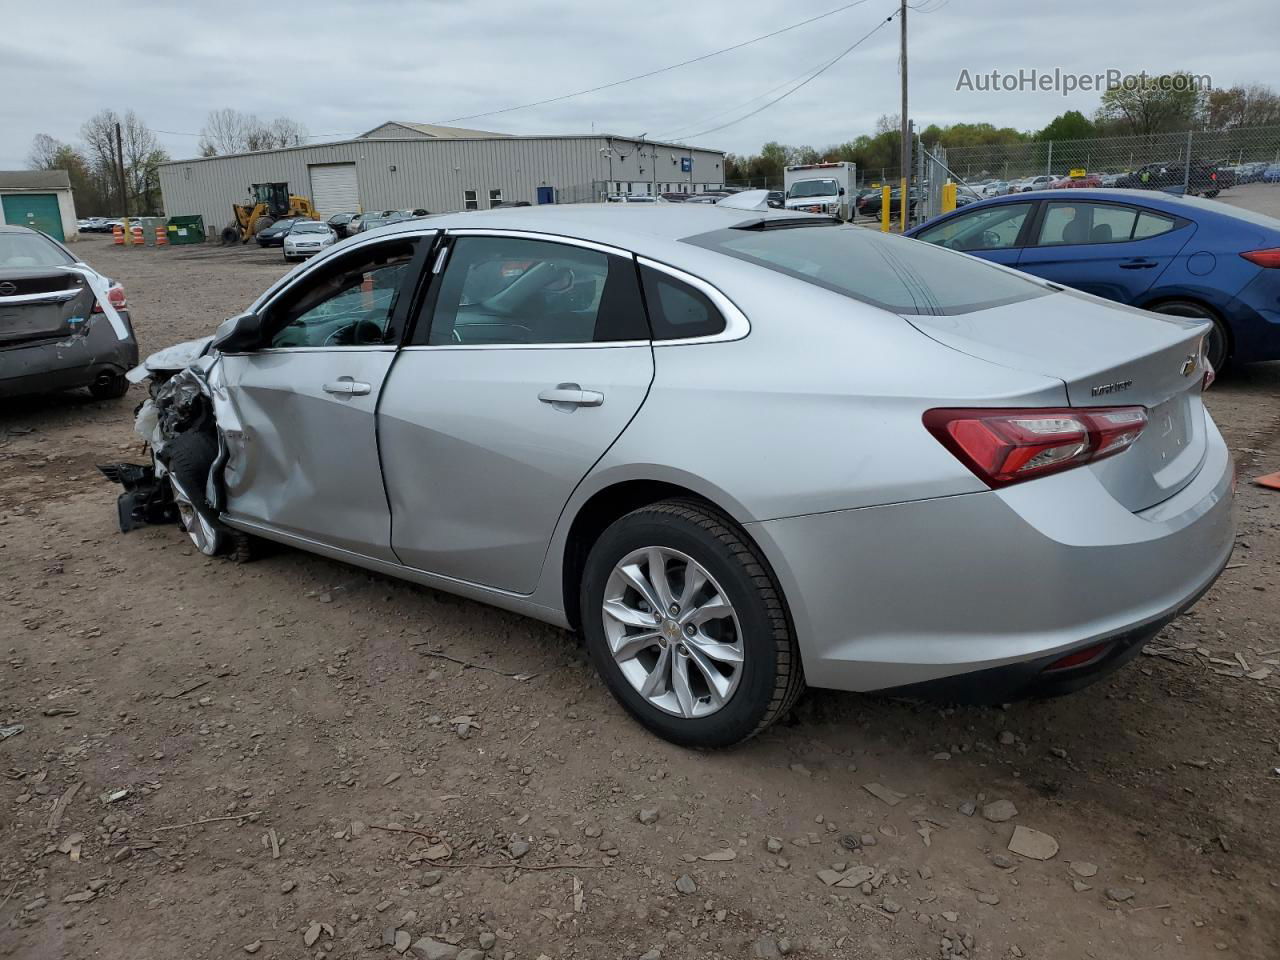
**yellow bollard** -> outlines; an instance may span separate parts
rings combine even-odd
[[[882,196],[881,223],[881,232],[889,232],[890,228],[890,214],[891,190],[890,185],[886,184],[881,188]]]
[[[947,213],[954,211],[957,206],[957,185],[953,182],[948,181],[943,187],[941,199],[941,213]]]

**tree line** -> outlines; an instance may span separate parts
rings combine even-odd
[[[1160,134],[1193,130],[1228,130],[1249,127],[1280,125],[1280,94],[1265,84],[1252,84],[1205,91],[1188,82],[1190,74],[1181,71],[1104,91],[1092,118],[1074,109],[1059,115],[1038,131],[1022,131],[986,123],[930,124],[919,132],[926,148],[983,146],[1052,140],[1058,141],[1120,136],[1152,137]],[[900,167],[900,134],[897,114],[879,117],[874,132],[818,150],[810,146],[791,146],[771,140],[754,155],[727,154],[724,169],[727,181],[782,182],[784,166],[824,161],[850,161],[869,173],[895,175]]]
[[[67,170],[77,211],[81,217],[161,214],[158,167],[172,159],[147,124],[131,109],[121,113],[105,108],[81,124],[79,142],[69,144],[43,132],[35,136],[26,162],[30,169]],[[210,112],[200,132],[199,155],[204,157],[305,144],[309,138],[305,126],[285,116],[266,121],[255,116],[226,108]],[[120,159],[117,154],[116,126],[120,126]]]

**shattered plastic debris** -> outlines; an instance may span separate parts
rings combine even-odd
[[[0,727],[0,741],[2,741],[22,733],[25,729],[24,725],[19,723],[8,726]]]

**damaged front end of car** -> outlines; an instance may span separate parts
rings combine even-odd
[[[177,344],[152,355],[126,375],[132,383],[149,382],[148,397],[137,407],[134,428],[152,459],[146,464],[124,462],[98,466],[105,477],[125,488],[117,500],[118,522],[122,533],[147,524],[180,523],[200,552],[212,556],[232,548],[236,535],[217,520],[224,495],[218,478],[229,454],[218,426],[214,403],[219,355],[211,348],[213,337]]]

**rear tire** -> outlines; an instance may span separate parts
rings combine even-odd
[[[229,225],[224,227],[220,235],[222,244],[228,246],[235,245],[241,241],[241,234],[239,229],[233,225]]]
[[[101,400],[118,399],[125,396],[130,385],[127,379],[122,375],[114,375],[109,380],[92,382],[88,387],[90,394],[96,399]]]
[[[1210,335],[1208,346],[1208,359],[1216,374],[1221,375],[1229,366],[1231,359],[1231,344],[1230,335],[1221,319],[1212,309],[1195,301],[1187,300],[1174,300],[1156,304],[1150,308],[1155,312],[1175,316],[1208,320],[1213,323],[1213,330]]]
[[[799,652],[779,588],[758,550],[732,521],[700,501],[670,500],[637,509],[614,522],[592,546],[584,569],[580,611],[586,645],[596,667],[611,692],[639,722],[664,739],[683,746],[713,748],[730,746],[759,733],[785,714],[805,689]],[[631,582],[623,570],[636,571],[655,550],[665,558],[661,576],[673,599],[686,603],[682,616],[710,613],[681,627],[675,614],[652,617],[656,627],[651,632],[647,624],[632,624],[621,629],[639,631],[618,636],[618,618],[611,618],[612,642],[606,628],[606,590],[613,609],[651,610],[636,591],[618,597],[618,584]],[[664,651],[669,663],[684,663],[686,699],[679,698],[681,684],[674,674],[646,694],[641,676],[668,673],[662,668]],[[699,663],[710,664],[729,691],[718,698],[712,694],[707,672]],[[691,572],[706,579],[703,587],[690,590]],[[615,657],[615,648],[643,651]],[[660,621],[671,628],[669,635],[656,625]],[[725,653],[736,649],[737,661]],[[647,644],[641,634],[654,636]]]

